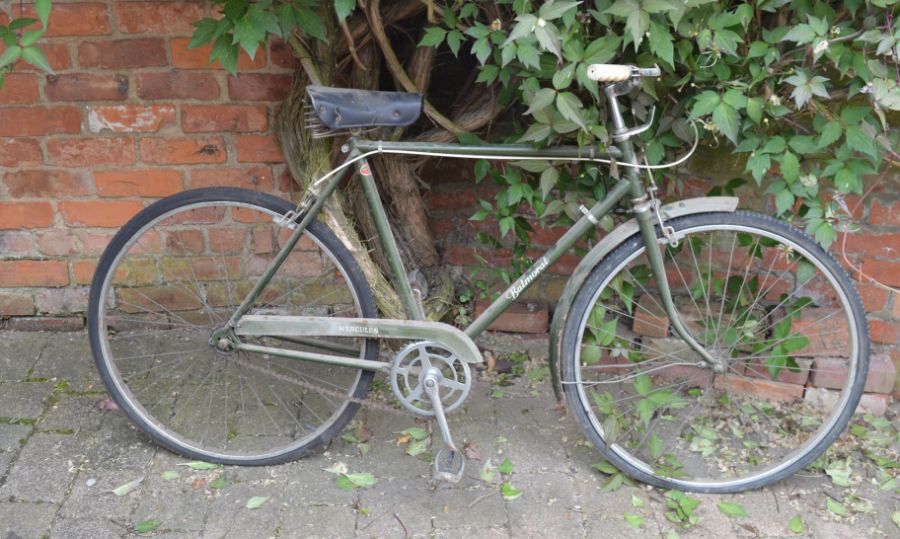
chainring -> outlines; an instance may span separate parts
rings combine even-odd
[[[390,373],[391,387],[396,398],[405,408],[420,416],[431,417],[435,415],[431,402],[426,393],[422,382],[423,374],[428,369],[436,368],[441,374],[438,379],[438,386],[445,413],[452,412],[462,404],[468,396],[472,383],[472,374],[468,364],[443,345],[429,341],[420,341],[408,345],[395,356]]]

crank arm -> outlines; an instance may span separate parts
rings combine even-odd
[[[292,316],[260,315],[245,315],[235,324],[234,333],[239,336],[314,337],[324,336],[412,340],[426,340],[440,343],[464,361],[468,363],[483,363],[483,358],[476,345],[465,333],[454,327],[444,323],[406,320]]]

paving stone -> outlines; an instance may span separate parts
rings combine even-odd
[[[507,510],[496,486],[492,487],[486,485],[480,481],[475,482],[467,481],[456,485],[448,484],[442,484],[432,493],[430,511],[433,517],[433,523],[435,528],[460,528],[469,526],[480,527],[506,526],[508,522]]]
[[[482,460],[470,460],[461,483],[432,485],[430,462],[404,454],[405,448],[396,444],[397,431],[427,423],[377,410],[365,410],[358,416],[373,433],[369,452],[361,455],[358,446],[339,440],[301,460],[279,466],[223,468],[209,472],[193,472],[180,465],[190,461],[161,448],[132,425],[122,412],[94,408],[104,396],[57,393],[57,402],[44,400],[53,391],[53,382],[20,383],[33,374],[17,365],[6,371],[0,356],[0,388],[19,388],[16,404],[41,420],[35,425],[0,424],[0,537],[123,537],[129,525],[151,517],[164,521],[153,537],[381,537],[543,537],[663,537],[676,526],[666,520],[662,493],[627,485],[612,493],[600,491],[608,479],[589,467],[600,459],[571,417],[560,418],[548,383],[529,388],[522,377],[506,390],[509,397],[490,399],[491,383],[478,378],[468,402],[450,418],[455,440],[472,442]],[[700,524],[689,530],[677,530],[683,538],[795,537],[786,530],[792,515],[802,514],[810,537],[891,537],[896,528],[890,518],[897,500],[864,481],[856,491],[874,503],[876,515],[857,515],[855,522],[838,521],[825,511],[822,490],[831,486],[827,477],[795,476],[762,491],[726,496],[700,495]],[[514,464],[512,484],[524,492],[519,500],[505,502],[477,476],[486,458],[498,464],[507,455]],[[371,472],[379,479],[375,487],[349,492],[337,488],[334,475],[321,470],[341,460],[354,472]],[[38,351],[59,336],[45,333],[16,334],[11,344],[5,331],[0,348]],[[52,349],[42,356],[42,373],[64,372],[65,350]],[[715,505],[724,498],[742,504],[751,517],[734,519],[723,516]],[[137,477],[145,477],[139,488],[124,497],[116,496],[109,491]],[[645,516],[645,525],[636,531],[621,517],[625,511]],[[246,500],[255,495],[272,496],[261,509],[246,510]],[[232,483],[223,489],[211,489],[207,482],[222,473]],[[85,365],[71,372],[89,381],[89,356],[84,356]],[[644,509],[631,506],[632,493],[648,501]],[[182,476],[167,482],[159,475],[173,469]],[[75,349],[82,332],[65,341]],[[896,402],[888,410],[889,419],[900,410]],[[433,431],[431,442],[440,447],[440,435]],[[512,339],[502,345],[511,346],[522,340]],[[88,354],[82,346],[73,355]],[[0,403],[8,396],[0,390]],[[73,435],[58,434],[72,429]]]
[[[297,505],[285,502],[282,506],[279,518],[279,528],[281,532],[281,537],[301,537],[311,539],[328,539],[337,537],[346,538],[353,537],[356,525],[356,518],[353,508],[349,506],[321,506]],[[382,535],[378,537],[394,537],[391,535]]]
[[[0,452],[0,478],[6,475],[9,468],[9,466],[15,455],[15,453],[11,452]]]
[[[40,430],[46,431],[51,430],[68,430],[73,431],[86,430],[97,431],[106,413],[98,407],[99,396],[91,395],[74,395],[62,394],[57,397],[56,402],[51,405],[36,426]]]
[[[36,433],[30,437],[10,471],[6,482],[0,489],[0,499],[11,497],[17,500],[32,501],[61,502],[78,468],[85,460],[86,448],[78,443],[76,437],[53,434]]]
[[[206,515],[209,508],[209,502],[204,491],[193,491],[188,485],[187,488],[174,487],[167,489],[141,488],[128,496],[134,495],[138,497],[137,507],[132,514],[132,522],[139,522],[153,519],[162,521],[164,529],[178,531],[199,531],[204,528]]]
[[[74,333],[57,333],[48,341],[47,345],[42,351],[39,359],[34,366],[31,377],[42,377],[59,380],[66,380],[73,384],[74,388],[81,390],[86,384],[102,389],[100,379],[93,362],[88,339],[84,331]]]
[[[115,524],[105,519],[65,518],[63,519],[58,519],[53,525],[50,532],[50,539],[94,539],[120,537],[128,531],[123,526]]]
[[[397,479],[378,484],[359,493],[359,507],[368,510],[368,515],[357,514],[357,537],[404,537],[404,531],[411,536],[426,536],[432,532],[434,515],[431,503],[431,493],[426,482],[420,478]]]
[[[48,533],[51,523],[58,508],[56,505],[47,503],[10,503],[0,501],[0,536],[5,539],[24,538],[35,538],[44,536]]]
[[[572,478],[562,473],[549,473],[545,474],[513,474],[510,483],[523,493],[521,498],[506,503],[512,535],[516,537],[563,537],[572,538],[585,536],[585,532],[580,511],[575,509],[578,504]]]
[[[244,538],[251,537],[276,537],[280,510],[284,501],[282,494],[285,488],[283,481],[236,483],[208,494],[208,512],[204,529],[204,535],[214,537]],[[267,496],[268,500],[256,510],[246,508],[247,501],[256,496]],[[180,514],[184,511],[176,511]]]
[[[7,382],[0,385],[0,416],[12,419],[37,419],[45,409],[44,399],[51,394],[54,389],[52,383],[42,382]]]
[[[19,450],[21,446],[21,442],[26,439],[31,432],[33,427],[29,425],[5,424],[0,424],[0,452],[14,452]]]
[[[112,491],[122,485],[145,476],[138,470],[130,472],[120,470],[108,470],[99,465],[91,463],[83,467],[73,483],[69,493],[62,505],[60,512],[61,516],[68,519],[84,519],[93,520],[108,519],[118,522],[127,522],[138,503],[139,491],[122,496],[115,495]]]
[[[42,350],[46,345],[47,334],[38,332],[37,333],[8,331],[0,331],[0,381],[13,381],[24,380],[38,359]]]

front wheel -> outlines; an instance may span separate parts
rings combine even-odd
[[[214,336],[226,323],[292,234],[293,224],[281,219],[294,205],[271,196],[239,189],[212,188],[183,192],[155,203],[138,214],[117,233],[101,258],[92,285],[89,306],[89,334],[95,363],[110,394],[133,422],[158,443],[188,457],[229,464],[259,465],[280,463],[303,455],[327,442],[353,417],[372,382],[372,372],[311,363],[267,354],[217,348]],[[369,287],[351,254],[328,229],[314,220],[246,314],[290,316],[376,317],[376,310]],[[255,345],[342,355],[370,360],[378,358],[376,341],[352,338],[304,339],[251,337],[247,341]]]
[[[747,212],[695,214],[666,222],[676,230],[677,244],[662,244],[664,263],[678,317],[692,335],[727,370],[718,373],[675,334],[664,311],[639,234],[622,243],[594,268],[573,302],[563,334],[562,379],[569,406],[590,440],[611,463],[635,479],[661,487],[700,492],[733,492],[762,487],[790,475],[808,465],[834,441],[847,424],[863,392],[868,364],[868,331],[861,302],[845,272],[828,253],[802,232],[773,218]]]

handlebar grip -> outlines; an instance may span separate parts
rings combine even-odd
[[[605,64],[591,64],[587,69],[587,77],[592,80],[600,82],[619,82],[629,79],[632,75],[632,66],[627,65]]]
[[[619,82],[627,80],[633,77],[660,77],[661,71],[658,67],[648,68],[640,68],[629,65],[607,64],[590,64],[587,69],[587,77],[591,80],[602,82]]]

